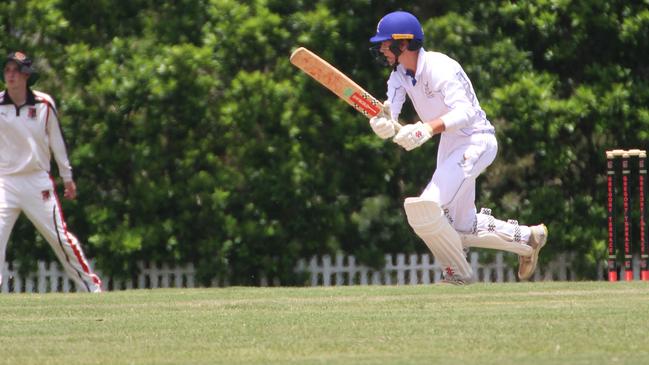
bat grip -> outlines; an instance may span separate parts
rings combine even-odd
[[[392,118],[389,107],[390,106],[386,107],[385,106],[381,108],[381,110],[380,114],[384,117],[392,121],[394,127],[397,133],[402,127],[402,125],[397,121],[392,119]]]

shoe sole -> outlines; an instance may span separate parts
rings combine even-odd
[[[547,243],[548,235],[548,231],[547,226],[543,225],[544,234],[544,238],[539,243],[539,244],[535,250],[534,248],[532,255],[530,256],[531,258],[531,265],[534,269],[530,271],[528,275],[524,277],[519,275],[519,279],[522,280],[527,280],[532,276],[536,269],[538,258],[540,251],[545,245]]]
[[[442,281],[438,283],[441,285],[446,285],[459,286],[463,286],[468,284],[463,282],[447,281]]]

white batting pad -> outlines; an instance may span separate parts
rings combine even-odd
[[[462,244],[466,247],[475,247],[500,250],[516,253],[520,256],[531,256],[533,252],[532,247],[523,242],[529,241],[530,229],[528,226],[520,226],[516,220],[509,220],[505,221],[497,219],[491,215],[491,209],[486,208],[482,208],[480,213],[476,214],[476,219],[474,231],[470,233],[460,233]]]
[[[476,234],[460,234],[461,241],[464,247],[474,247],[501,250],[512,252],[521,256],[532,256],[533,250],[531,246],[522,243],[504,239],[496,233],[479,232]]]
[[[467,280],[471,280],[473,276],[471,267],[467,261],[464,254],[460,237],[453,227],[449,223],[438,204],[433,201],[418,197],[408,197],[404,203],[404,208],[408,218],[408,222],[415,232],[424,242],[445,270],[449,267],[453,270],[454,274],[458,275]]]

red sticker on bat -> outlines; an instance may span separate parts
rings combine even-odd
[[[356,105],[367,115],[371,117],[375,116],[379,114],[381,110],[381,106],[377,104],[372,102],[366,97],[357,92],[356,92],[351,95],[350,100]]]

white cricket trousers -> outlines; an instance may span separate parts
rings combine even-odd
[[[5,176],[0,176],[0,285],[2,281],[2,274],[5,263],[6,248],[11,232],[16,221],[22,211],[51,246],[67,274],[76,283],[78,291],[93,292],[101,292],[101,281],[98,276],[94,274],[87,261],[78,240],[72,233],[68,232],[61,207],[56,192],[54,182],[46,171],[39,171],[29,173]]]
[[[529,227],[511,223],[496,219],[487,214],[477,213],[475,203],[476,179],[494,160],[497,154],[498,147],[495,135],[491,133],[477,133],[470,136],[463,137],[455,136],[442,136],[438,150],[436,169],[430,181],[421,196],[438,202],[443,209],[452,226],[459,232],[466,233],[481,231],[493,231],[504,236],[524,242],[528,241],[530,234]]]

